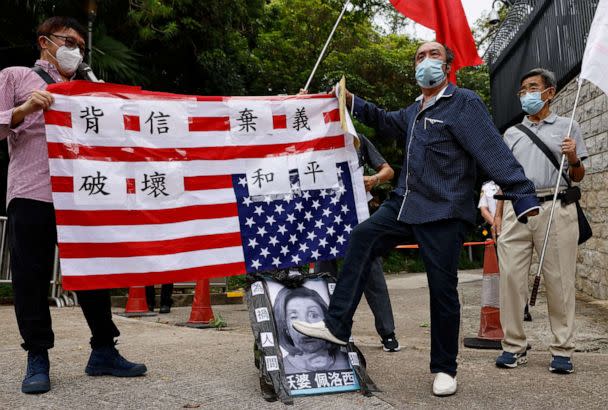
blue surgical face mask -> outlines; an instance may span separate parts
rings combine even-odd
[[[530,115],[534,115],[541,111],[544,106],[546,102],[542,100],[542,94],[549,89],[546,89],[542,91],[533,92],[529,92],[524,95],[520,97],[520,100],[523,111]]]
[[[426,58],[416,66],[416,72],[415,74],[417,82],[422,88],[433,88],[443,82],[446,76],[443,70],[443,65],[446,63],[437,59]]]

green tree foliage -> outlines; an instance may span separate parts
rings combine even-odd
[[[195,0],[177,0],[169,1],[147,0],[131,0],[128,13],[130,29],[137,33],[132,40],[132,45],[142,55],[141,62],[146,66],[148,85],[168,91],[201,94],[236,95],[248,93],[249,80],[258,73],[258,61],[250,52],[257,34],[257,22],[262,16],[264,0],[233,0],[229,2],[221,0],[207,0],[203,2]]]

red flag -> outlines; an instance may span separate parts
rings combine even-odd
[[[450,74],[450,81],[456,83],[456,72],[462,67],[480,65],[482,61],[478,54],[466,16],[460,0],[390,0],[393,5],[400,13],[422,25],[436,32],[437,41],[445,44],[454,51],[455,57]]]

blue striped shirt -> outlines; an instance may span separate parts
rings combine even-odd
[[[388,112],[358,97],[354,96],[354,116],[363,123],[376,129],[380,137],[397,139],[403,143],[405,153],[402,170],[394,193],[404,197],[398,219],[408,224],[419,224],[452,218],[458,218],[475,224],[476,216],[474,193],[477,165],[503,189],[503,193],[513,199],[513,205],[518,218],[522,218],[528,211],[539,207],[533,183],[527,179],[522,168],[506,145],[495,127],[483,102],[473,91],[448,84],[447,88],[432,102],[421,109],[421,102],[416,102],[404,109]]]

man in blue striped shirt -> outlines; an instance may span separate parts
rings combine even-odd
[[[415,55],[416,77],[422,93],[410,107],[392,112],[387,112],[346,91],[347,104],[361,122],[376,129],[380,136],[398,139],[406,152],[398,185],[378,211],[354,229],[345,258],[342,273],[332,296],[328,314],[322,322],[314,323],[294,322],[293,327],[302,333],[344,345],[350,337],[353,317],[367,282],[370,261],[404,242],[417,242],[426,268],[430,293],[431,337],[431,372],[436,374],[433,389],[434,395],[443,396],[455,393],[457,388],[456,380],[460,307],[457,290],[457,268],[462,245],[466,232],[474,224],[476,212],[473,192],[478,164],[513,200],[513,206],[520,222],[538,213],[539,205],[532,182],[527,179],[522,168],[502,140],[479,96],[470,90],[459,88],[448,82],[447,78],[453,58],[451,50],[436,41],[421,44]]]

